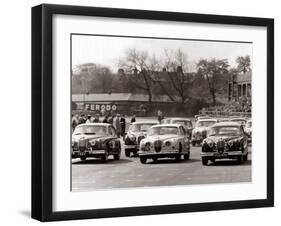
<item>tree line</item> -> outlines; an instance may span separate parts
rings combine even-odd
[[[181,48],[174,50],[168,49],[164,49],[161,57],[157,57],[149,52],[130,48],[125,51],[124,57],[118,60],[118,71],[114,72],[106,66],[90,63],[79,65],[72,72],[72,89],[73,93],[139,93],[148,95],[147,103],[150,107],[154,95],[165,95],[173,102],[184,105],[192,98],[200,98],[210,102],[216,106],[218,97],[227,97],[227,85],[229,80],[234,78],[238,73],[245,73],[251,70],[251,65],[250,56],[238,56],[236,60],[237,66],[231,68],[227,59],[200,59],[195,65],[190,63],[186,54]]]

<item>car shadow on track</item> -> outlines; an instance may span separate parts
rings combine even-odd
[[[251,165],[252,161],[250,160],[247,161],[242,163],[243,164],[241,164],[236,160],[221,160],[217,161],[213,163],[214,162],[207,164],[210,166],[225,166],[238,165]]]
[[[75,165],[79,165],[96,164],[104,164],[108,165],[108,164],[112,165],[123,164],[127,164],[132,162],[132,160],[128,159],[119,159],[121,160],[108,159],[106,163],[103,162],[99,159],[88,159],[83,161],[81,160],[77,162],[74,162],[71,164]]]
[[[157,161],[149,160],[148,160],[147,164],[176,164],[191,163],[200,161],[201,160],[195,159],[183,160],[183,159],[180,161],[176,161],[173,159],[158,159]]]

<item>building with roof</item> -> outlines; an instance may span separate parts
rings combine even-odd
[[[232,78],[228,83],[228,101],[238,101],[242,99],[251,99],[251,88],[252,76],[252,72],[251,70],[245,73],[240,73],[232,77]]]
[[[148,99],[148,95],[144,94],[120,93],[91,93],[87,94],[72,94],[72,110],[80,111],[101,112],[115,112],[127,114],[132,114],[145,115],[147,109]],[[164,95],[152,95],[152,103],[154,107],[156,106],[160,108],[166,107],[173,103],[168,96]]]

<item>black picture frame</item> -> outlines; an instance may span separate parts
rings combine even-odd
[[[136,10],[126,9],[55,5],[43,4],[32,8],[32,218],[42,221],[71,220],[75,219],[98,218],[130,216],[142,215],[175,213],[200,211],[221,210],[266,207],[270,207],[274,206],[274,19],[230,16],[209,15],[184,13]],[[153,206],[88,210],[79,210],[56,212],[52,210],[52,115],[52,45],[52,19],[54,14],[90,16],[135,19],[189,22],[219,24],[228,25],[236,25],[259,26],[267,28],[267,140],[267,199],[232,201],[189,204],[176,204]]]

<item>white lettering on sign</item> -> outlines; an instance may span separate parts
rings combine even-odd
[[[103,104],[90,104],[89,107],[91,110],[102,111],[100,112],[109,111],[115,111],[117,110],[117,106],[116,105],[106,104],[107,105]]]

